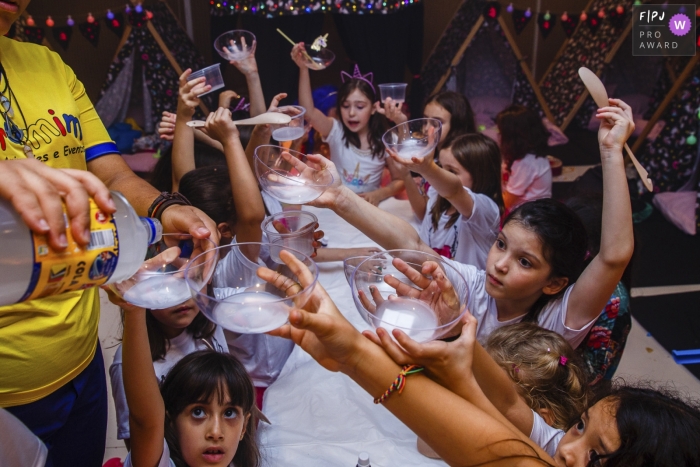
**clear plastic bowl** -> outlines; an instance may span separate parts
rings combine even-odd
[[[216,64],[193,72],[188,76],[187,81],[190,81],[203,76],[205,77],[205,84],[211,85],[211,89],[204,93],[198,95],[200,96],[205,95],[224,87],[224,83],[220,68],[220,64]]]
[[[214,47],[221,57],[229,61],[241,61],[248,57],[252,52],[256,39],[254,34],[245,30],[232,30],[222,34],[215,39]]]
[[[261,267],[258,259],[263,249],[269,249],[270,254],[279,256],[279,252],[285,248],[275,245],[260,243],[234,243],[216,248],[222,263],[238,265],[235,273],[216,275],[207,290],[200,290],[197,283],[189,283],[193,297],[200,311],[212,321],[226,329],[237,333],[254,334],[271,331],[287,323],[289,311],[294,307],[303,307],[308,300],[318,280],[318,268],[311,258],[298,252],[288,250],[297,256],[309,269],[313,276],[313,283],[295,294],[288,296],[282,291],[257,276],[257,268]],[[284,265],[277,265],[276,271],[298,283],[298,278]],[[280,279],[280,286],[287,285]]]
[[[282,153],[286,151],[303,162],[307,162],[307,158],[304,154],[278,146],[270,145],[262,145],[255,148],[255,171],[260,185],[265,192],[281,202],[289,204],[306,204],[318,198],[334,181],[332,174],[327,169],[321,170],[316,170],[309,168],[300,173],[293,165],[282,158]]]
[[[302,137],[305,133],[304,124],[304,117],[306,110],[303,106],[291,105],[289,106],[283,106],[276,109],[275,112],[283,113],[290,116],[291,118],[290,122],[286,124],[272,124],[270,127],[272,131],[272,138],[279,142],[293,141]]]
[[[370,256],[355,256],[353,257],[349,257],[343,260],[343,267],[345,276],[347,281],[351,285],[352,276],[357,266],[366,259]]]
[[[313,242],[313,236],[318,220],[314,214],[306,211],[284,211],[271,215],[264,220],[261,226],[262,230],[266,235],[269,243],[281,246],[292,251],[298,251],[305,255],[312,255],[314,251]],[[271,254],[272,261],[281,264],[283,263],[278,255]]]
[[[318,51],[312,49],[310,45],[306,44],[305,47],[306,55],[304,55],[304,62],[307,68],[318,71],[326,68],[335,60],[335,54],[327,48],[322,48]]]
[[[405,122],[395,126],[384,133],[382,139],[387,150],[397,154],[400,158],[409,160],[413,157],[421,158],[433,153],[441,137],[442,124],[439,120],[431,118],[422,118]]]
[[[458,271],[442,258],[422,252],[410,250],[389,250],[369,257],[356,267],[350,282],[356,308],[368,324],[375,328],[382,327],[390,333],[394,329],[400,329],[415,341],[426,342],[457,333],[455,329],[467,309],[468,301],[468,294],[466,281]],[[386,277],[390,275],[417,291],[423,290],[407,278],[396,266],[401,260],[422,274],[422,265],[428,261],[435,262],[453,287],[453,293],[443,293],[440,299],[435,300],[435,295],[427,291],[420,297],[410,297],[403,295],[386,282]],[[375,289],[374,295],[370,288]]]
[[[133,276],[127,280],[115,283],[109,286],[112,291],[129,303],[148,309],[161,309],[168,308],[182,304],[191,298],[190,289],[186,281],[188,274],[191,286],[202,288],[208,282],[212,275],[218,259],[215,243],[209,239],[200,240],[184,234],[164,234],[161,241],[149,247],[146,260],[139,271]],[[174,247],[179,248],[179,252],[173,261],[163,259],[170,255],[164,251]]]

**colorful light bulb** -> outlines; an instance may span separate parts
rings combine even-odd
[[[598,17],[602,19],[603,18],[605,17],[605,12],[603,8],[600,8],[597,14]]]
[[[508,13],[512,13],[514,9],[513,4],[511,3],[507,6],[506,10]]]
[[[547,10],[544,16],[544,20],[547,21],[549,21],[551,19],[551,15],[549,11],[550,10]]]
[[[32,16],[30,15],[29,15],[26,20],[26,25],[31,27],[35,26],[35,22]]]
[[[75,22],[69,14],[66,21],[66,24],[71,27],[74,26]]]
[[[142,13],[143,11],[143,7],[141,3],[138,3],[135,8],[135,11],[138,13]]]
[[[586,21],[588,17],[586,12],[584,11],[583,11],[580,16],[580,20],[582,21]]]
[[[689,145],[695,145],[697,142],[697,137],[693,134],[692,134],[686,138],[686,143]]]
[[[51,16],[48,16],[45,22],[46,26],[49,27],[53,27],[55,23]]]
[[[532,14],[532,13],[530,8],[529,8],[525,11],[524,15],[525,17],[530,18]]]
[[[568,14],[566,11],[562,14],[561,19],[561,21],[566,22],[568,21],[569,17],[568,18]]]
[[[106,18],[110,20],[113,20],[114,18],[114,13],[110,10],[108,9],[106,14]]]
[[[92,13],[88,13],[87,18],[87,22],[92,24],[93,23],[95,22],[95,19]]]
[[[616,12],[620,15],[622,15],[624,12],[624,7],[622,5],[618,5],[616,8]]]

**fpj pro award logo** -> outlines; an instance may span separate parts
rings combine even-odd
[[[643,5],[635,6],[633,12],[633,56],[693,56],[696,52],[696,42],[695,5],[677,5],[665,4],[663,5]]]

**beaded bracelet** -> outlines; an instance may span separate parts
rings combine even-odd
[[[384,393],[384,394],[379,397],[374,399],[374,404],[379,404],[383,402],[396,390],[401,394],[406,383],[406,376],[420,372],[424,370],[424,368],[417,365],[405,365],[400,372],[396,379]]]

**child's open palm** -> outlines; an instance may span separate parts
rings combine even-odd
[[[598,139],[602,149],[617,149],[621,151],[625,143],[634,130],[635,126],[631,107],[620,99],[608,99],[611,105],[607,107],[602,107],[597,110],[596,118],[600,119],[601,123],[598,134]]]
[[[375,335],[372,331],[364,331],[363,335],[375,343],[382,346],[387,354],[399,365],[416,364],[424,367],[429,376],[435,381],[445,387],[450,388],[471,377],[477,325],[477,321],[468,311],[460,321],[462,325],[460,337],[451,342],[437,340],[424,343],[418,343],[399,330],[392,331],[396,341],[393,340],[386,330],[378,328]]]

